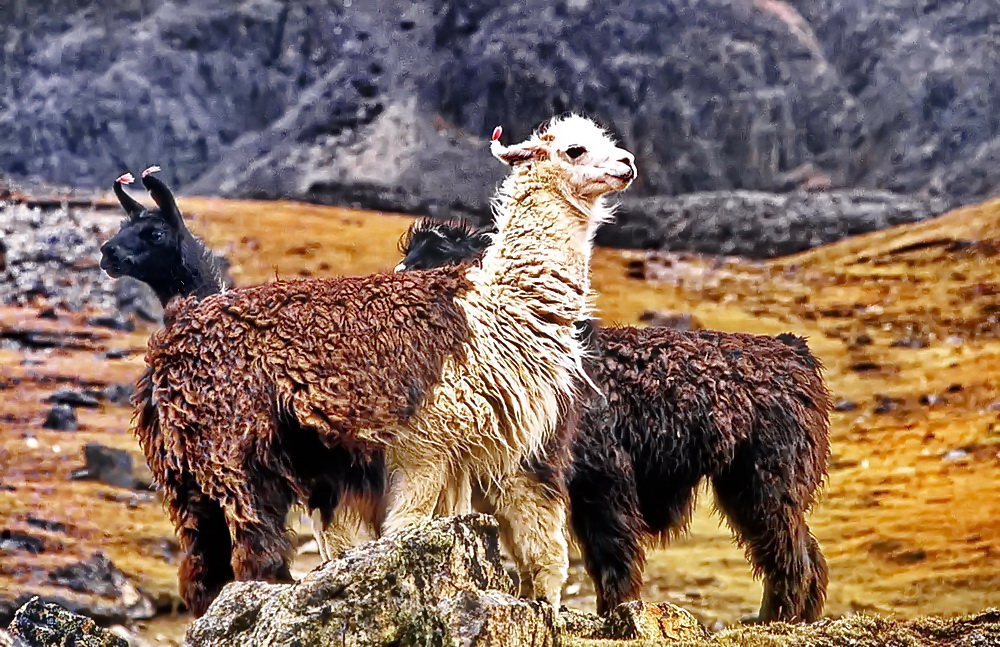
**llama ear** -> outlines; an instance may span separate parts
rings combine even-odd
[[[143,211],[144,207],[124,190],[123,185],[134,183],[134,178],[131,173],[124,173],[115,180],[113,188],[115,194],[125,212],[130,216],[134,215]]]
[[[505,147],[499,141],[502,131],[502,127],[498,126],[494,130],[491,139],[491,153],[498,159],[511,166],[534,159],[543,159],[547,154],[546,149],[533,140],[515,146]]]
[[[172,194],[167,186],[152,174],[160,170],[159,166],[151,166],[142,172],[142,182],[161,211],[161,217],[172,226],[179,229],[184,227],[183,219]]]
[[[547,155],[546,149],[536,144],[527,143],[516,146],[507,147],[497,144],[491,147],[491,151],[495,157],[509,165],[514,166],[521,163],[535,159],[544,159]]]
[[[532,140],[516,146],[506,147],[501,144],[499,140],[502,133],[502,126],[497,126],[494,130],[491,137],[491,153],[498,159],[511,166],[533,159],[542,159],[547,152],[540,146]]]

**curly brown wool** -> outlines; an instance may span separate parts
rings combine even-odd
[[[392,430],[409,419],[438,380],[445,357],[461,355],[469,333],[465,317],[455,300],[469,288],[463,270],[447,269],[340,279],[283,282],[215,294],[196,301],[194,297],[173,299],[165,314],[165,327],[151,337],[146,356],[147,368],[134,397],[137,413],[135,431],[178,531],[183,557],[180,574],[182,596],[195,615],[202,614],[224,584],[234,578],[289,581],[289,548],[284,519],[293,501],[303,501],[329,519],[341,490],[383,489],[384,476],[383,446],[391,440]]]
[[[604,394],[604,399],[586,388],[578,410],[546,448],[546,454],[523,468],[544,484],[564,477],[570,499],[571,525],[598,593],[598,611],[604,615],[621,603],[640,597],[646,545],[682,532],[691,516],[698,484],[707,477],[712,483],[718,504],[765,586],[759,620],[812,621],[819,617],[824,605],[828,580],[826,560],[804,521],[826,474],[829,455],[829,395],[821,375],[821,366],[802,339],[789,334],[774,337],[735,333],[625,327],[598,328],[592,320],[576,324],[591,352],[584,364],[589,376]],[[424,220],[414,225],[405,240],[404,259],[398,269],[419,269],[465,262],[477,257],[489,244],[488,236],[469,230],[465,224]],[[565,446],[571,453],[569,472],[562,476]]]

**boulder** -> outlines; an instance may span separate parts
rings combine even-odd
[[[779,623],[739,626],[711,635],[690,612],[670,604],[633,602],[621,605],[605,617],[564,608],[556,618],[547,603],[516,599],[514,585],[500,561],[497,522],[484,514],[430,520],[349,551],[341,558],[316,568],[294,585],[236,581],[226,586],[204,616],[193,623],[186,634],[185,646],[224,647],[333,644],[354,646],[427,645],[431,646],[620,647],[734,647],[738,646],[825,645],[829,647],[873,647],[886,644],[933,647],[943,644],[967,646],[1000,644],[1000,610],[988,610],[966,618],[897,620],[862,614],[804,625]]]
[[[484,645],[538,647],[555,645],[557,632],[551,606],[540,602],[528,602],[514,597],[514,584],[500,562],[497,522],[483,514],[440,519],[420,524],[349,551],[342,559],[325,563],[294,584],[270,584],[258,582],[235,582],[226,586],[204,616],[191,625],[184,644],[205,647],[302,644],[377,645]]]
[[[128,647],[128,643],[110,631],[100,627],[90,618],[72,613],[57,604],[43,602],[35,596],[16,612],[9,628],[13,646],[28,645],[32,647],[72,645],[79,647]],[[4,644],[2,635],[0,631],[0,645]]]
[[[45,608],[56,607],[65,609],[103,623],[119,623],[152,618],[157,613],[153,602],[132,580],[101,553],[97,551],[88,558],[60,566],[37,569],[38,573],[34,581],[25,583],[22,589],[0,590],[0,621],[6,621],[16,614],[17,609],[34,600]],[[28,560],[20,559],[16,552],[5,556],[12,568],[22,567]],[[44,543],[39,542],[39,552],[45,549]]]

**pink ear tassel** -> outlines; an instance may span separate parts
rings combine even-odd
[[[117,183],[126,184],[130,184],[135,181],[134,177],[130,172],[126,172],[117,178],[116,181]]]
[[[146,169],[142,172],[142,177],[145,177],[150,174],[161,171],[161,167],[156,165],[152,165]]]
[[[494,130],[491,139],[491,141],[498,141],[502,133],[502,128],[501,126],[497,126]]]

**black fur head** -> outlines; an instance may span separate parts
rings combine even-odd
[[[399,241],[399,250],[404,257],[395,271],[422,269],[461,264],[475,259],[492,243],[492,237],[489,232],[477,230],[464,220],[439,221],[429,218],[423,218],[412,225]]]
[[[150,285],[164,306],[173,297],[194,294],[201,296],[221,291],[222,285],[219,272],[211,255],[201,242],[189,232],[172,194],[167,186],[153,175],[158,167],[151,167],[143,173],[142,182],[158,207],[148,210],[125,192],[123,185],[133,181],[131,174],[126,174],[115,180],[114,191],[127,215],[117,233],[101,247],[100,267],[112,278],[130,276]]]

